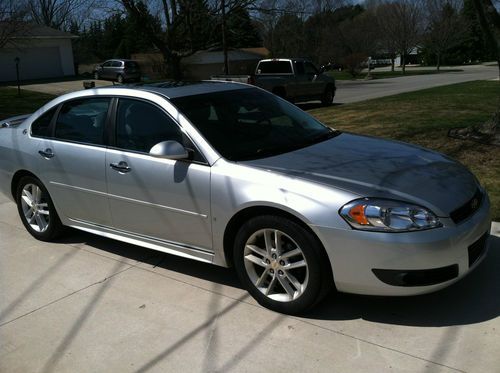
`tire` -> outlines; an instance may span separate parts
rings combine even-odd
[[[57,238],[63,232],[63,226],[59,218],[49,194],[47,190],[39,180],[30,176],[24,176],[18,183],[16,191],[16,201],[20,217],[23,224],[29,233],[38,240],[45,241],[51,241]],[[33,201],[36,205],[35,212],[33,209]]]
[[[326,253],[315,237],[300,225],[288,219],[278,216],[269,215],[252,218],[241,227],[236,236],[233,250],[234,266],[240,280],[247,290],[262,306],[278,312],[294,315],[302,313],[318,303],[328,292],[332,287],[333,283],[330,270],[326,267]],[[278,239],[280,244],[276,245],[276,232],[278,232]],[[282,250],[276,250],[277,245]],[[266,246],[266,235],[268,244]]]
[[[321,100],[322,104],[326,106],[329,106],[333,104],[334,97],[335,95],[335,91],[331,86],[327,86]]]
[[[117,76],[117,81],[119,84],[123,84],[124,83],[124,79],[122,75],[121,74]]]
[[[94,80],[100,80],[100,77],[98,72],[94,72]]]

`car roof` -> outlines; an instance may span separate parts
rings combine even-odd
[[[245,84],[231,82],[209,81],[172,81],[170,82],[142,83],[135,85],[126,85],[121,88],[127,88],[141,90],[159,94],[169,99],[194,95],[235,90],[252,88],[253,87]]]

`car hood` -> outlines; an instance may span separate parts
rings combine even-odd
[[[440,216],[445,216],[472,198],[478,187],[475,177],[462,165],[441,154],[408,144],[371,137],[343,133],[331,139],[296,151],[267,158],[241,162],[246,165],[279,172],[290,177],[301,178],[349,191],[362,197],[373,197],[397,199],[415,203],[427,207]]]

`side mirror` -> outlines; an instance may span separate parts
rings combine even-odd
[[[322,65],[320,68],[320,74],[321,74],[327,71],[331,70],[332,66],[332,64],[330,63],[325,64],[327,65]]]
[[[158,158],[163,158],[175,160],[189,159],[189,153],[187,149],[178,142],[168,140],[170,141],[164,141],[157,144],[152,147],[149,153],[151,155]]]

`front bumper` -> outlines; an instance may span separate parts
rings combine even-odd
[[[457,281],[478,265],[486,255],[489,243],[488,237],[491,228],[490,203],[486,194],[481,206],[471,217],[457,225],[450,219],[440,219],[444,227],[417,232],[397,233],[372,232],[350,229],[339,229],[316,226],[311,227],[317,234],[326,249],[331,262],[336,287],[338,291],[369,295],[416,295],[439,290]]]

